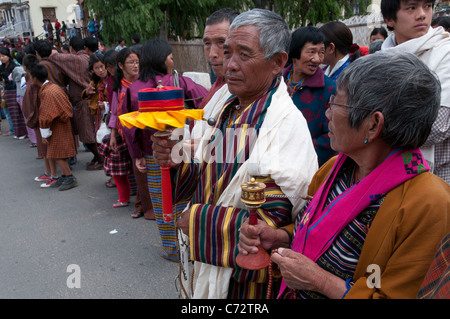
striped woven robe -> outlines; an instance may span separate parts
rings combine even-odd
[[[74,141],[72,137],[72,129],[70,119],[73,115],[73,108],[67,96],[60,86],[47,81],[41,88],[39,92],[40,103],[39,112],[39,124],[41,129],[49,128],[52,132],[47,149],[47,158],[54,159],[62,159],[75,156],[76,152]]]
[[[37,153],[39,157],[45,157],[47,153],[47,145],[43,144],[41,134],[39,128],[39,105],[40,103],[39,98],[39,94],[40,86],[33,84],[31,80],[28,80],[26,89],[23,101],[22,110],[25,117],[25,121],[27,126],[33,129],[36,135]]]
[[[225,268],[231,275],[226,282],[211,280],[215,269],[209,276],[209,283],[197,281],[196,286],[202,286],[203,293],[193,293],[194,298],[263,298],[267,289],[268,275],[267,269],[256,271],[245,270],[236,265],[235,259],[237,255],[238,231],[248,212],[240,201],[240,182],[248,182],[251,176],[266,184],[266,201],[258,211],[259,218],[275,228],[287,225],[291,220],[294,211],[305,203],[285,196],[294,194],[298,196],[306,194],[307,185],[317,168],[317,159],[305,119],[297,109],[287,93],[285,84],[277,79],[267,93],[259,100],[246,107],[236,119],[232,114],[227,137],[222,139],[222,122],[227,122],[227,109],[238,101],[234,95],[228,100],[220,113],[207,145],[215,145],[214,150],[205,148],[202,164],[192,161],[183,164],[174,180],[174,191],[175,201],[179,201],[194,194],[189,208],[190,218],[189,246],[191,259],[199,263],[218,266],[218,273]],[[280,155],[280,165],[274,165],[264,154],[256,155],[255,145],[261,146],[261,142],[271,156],[278,152],[286,152],[288,162]],[[275,128],[277,136],[272,139],[267,137],[271,128]],[[215,160],[208,161],[207,154],[213,155]],[[300,159],[290,157],[294,151]],[[279,145],[264,142],[279,141]],[[282,132],[282,128],[288,128],[290,132]],[[284,127],[279,121],[283,122],[290,121]],[[227,275],[219,275],[222,279],[226,280]],[[265,132],[261,130],[266,121]],[[217,294],[211,290],[221,290]],[[266,115],[270,113],[270,120]]]
[[[87,144],[91,144],[96,143],[95,128],[95,119],[90,113],[87,100],[83,100],[81,96],[84,89],[88,86],[90,81],[88,69],[89,61],[89,57],[83,49],[74,54],[53,54],[49,57],[49,61],[55,64],[61,71],[69,85],[68,95],[71,102],[75,107],[74,121],[75,125],[75,133],[79,135],[80,141]]]

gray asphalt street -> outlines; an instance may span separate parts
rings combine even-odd
[[[73,168],[73,173],[78,180],[79,186],[70,190],[62,191],[51,188],[44,189],[33,179],[42,173],[44,168],[43,160],[36,159],[36,148],[29,148],[28,140],[19,140],[1,135],[0,140],[0,299],[40,298],[49,299],[59,299],[72,298],[78,299],[169,298],[177,298],[174,282],[178,269],[177,264],[162,259],[159,254],[161,242],[155,221],[131,218],[135,196],[132,197],[132,205],[121,208],[112,208],[112,204],[118,199],[117,189],[106,188],[104,184],[107,179],[103,171],[86,171],[85,166],[92,158],[91,154],[84,151],[84,147],[80,145],[77,164]],[[6,134],[8,125],[6,120],[2,120],[2,132]]]

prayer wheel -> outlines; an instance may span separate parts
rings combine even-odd
[[[266,186],[264,183],[256,182],[255,178],[252,178],[250,182],[241,185],[241,201],[247,206],[249,213],[249,225],[257,225],[257,210],[265,201],[265,197],[264,190]],[[255,254],[251,253],[247,255],[238,254],[236,258],[236,263],[242,268],[250,270],[259,270],[268,267],[270,262],[270,255],[260,246],[258,246],[258,252]]]

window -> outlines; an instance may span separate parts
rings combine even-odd
[[[42,8],[43,19],[49,19],[51,23],[56,21],[56,14],[54,6],[53,8]]]

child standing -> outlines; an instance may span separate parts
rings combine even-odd
[[[94,53],[90,57],[88,70],[91,74],[91,81],[89,85],[82,93],[82,98],[88,100],[89,100],[89,106],[91,114],[95,119],[95,132],[99,129],[105,109],[105,102],[108,102],[107,93],[107,85],[106,81],[109,75],[104,62],[102,55]],[[86,170],[99,170],[103,168],[103,162],[104,160],[102,155],[98,153],[98,149],[96,144],[93,144],[92,149],[88,148],[94,154],[94,158],[87,165]]]
[[[137,53],[129,48],[125,48],[117,54],[117,67],[114,73],[113,94],[111,101],[111,113],[108,125],[111,129],[111,134],[104,138],[103,142],[99,147],[99,152],[105,156],[105,172],[109,173],[113,178],[116,184],[119,195],[119,200],[112,205],[115,208],[127,206],[130,199],[130,187],[129,176],[134,174],[132,164],[127,145],[122,132],[122,127],[117,117],[129,111],[123,109],[123,100],[126,95],[127,88],[139,77],[139,57]],[[141,188],[138,186],[134,213],[132,215],[133,218],[138,218],[143,216],[147,219],[155,219],[152,209],[149,194],[143,194]]]
[[[61,87],[48,81],[48,75],[46,67],[40,64],[32,66],[30,71],[32,83],[40,87],[39,94],[40,103],[39,112],[39,124],[42,137],[42,142],[47,145],[47,157],[51,164],[51,170],[52,176],[46,184],[50,187],[57,187],[61,191],[67,190],[77,186],[77,180],[72,174],[67,159],[76,155],[76,151],[72,135],[72,129],[70,119],[73,115],[73,108],[67,96]],[[58,178],[56,167],[57,165],[61,170],[62,176]]]

